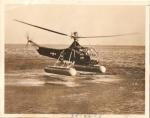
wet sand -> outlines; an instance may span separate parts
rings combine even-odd
[[[47,64],[52,64],[55,60],[49,60],[48,58],[40,56],[33,50],[29,51],[20,45],[10,45],[6,47],[6,55],[5,60],[6,64],[5,87],[5,112],[8,113],[66,113],[64,114],[73,113],[85,113],[90,114],[94,113],[105,114],[144,114],[145,100],[145,83],[144,54],[144,47],[112,47],[96,47],[100,54],[100,58],[101,62],[107,69],[107,74],[91,74],[83,73],[75,77],[65,76],[61,75],[49,74],[45,73],[43,69]]]

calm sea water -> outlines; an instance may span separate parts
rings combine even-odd
[[[45,57],[41,56],[32,48],[25,48],[24,45],[6,45],[5,54],[5,112],[8,113],[85,113],[114,114],[144,114],[145,100],[145,73],[145,67],[144,69],[145,61],[145,51],[144,47],[136,46],[93,46],[98,51],[100,59],[101,65],[104,65],[107,69],[106,74],[95,74],[83,73],[79,76],[73,77],[61,75],[49,74],[45,73],[43,69],[46,65],[51,65],[56,61]],[[68,46],[48,46],[51,47],[58,48],[63,48]]]

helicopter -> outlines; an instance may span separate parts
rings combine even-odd
[[[60,32],[42,27],[28,23],[23,21],[17,20],[15,18],[15,21],[31,26],[37,28],[47,31],[64,36],[69,37],[72,39],[73,39],[73,43],[67,48],[63,49],[58,49],[43,47],[30,40],[29,35],[27,38],[27,44],[29,43],[36,47],[37,52],[41,55],[56,59],[57,60],[55,64],[52,66],[47,66],[44,68],[45,72],[50,73],[56,74],[60,74],[72,76],[76,76],[78,74],[77,71],[82,71],[98,73],[102,73],[102,74],[106,72],[106,67],[100,64],[99,58],[99,54],[98,53],[94,48],[81,46],[78,41],[81,38],[99,38],[112,37],[126,35],[128,34],[111,35],[97,36],[80,36],[79,37],[78,32],[74,32],[69,35],[65,33]]]

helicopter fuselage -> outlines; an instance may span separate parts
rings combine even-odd
[[[96,59],[96,54],[93,53],[91,48],[84,47],[79,45],[80,44],[76,41],[74,41],[70,47],[65,49],[57,49],[42,47],[39,46],[39,48],[37,50],[40,55],[47,56],[51,58],[58,59],[60,61],[69,61],[75,64],[80,65],[87,65],[85,66],[91,65],[89,66],[93,65],[97,65],[99,63],[97,57]]]

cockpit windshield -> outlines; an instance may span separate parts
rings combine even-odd
[[[94,50],[96,49],[90,48],[86,48],[86,52],[88,56],[89,55],[92,61],[93,60],[98,60],[98,55],[96,51]]]
[[[87,52],[90,56],[97,57],[97,53],[94,49],[90,48],[89,48]]]

